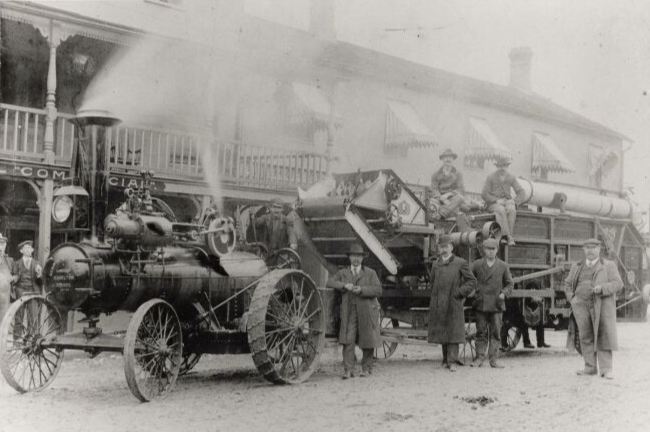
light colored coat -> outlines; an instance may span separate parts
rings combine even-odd
[[[348,328],[350,316],[350,309],[354,304],[357,310],[358,318],[358,344],[360,348],[376,348],[381,345],[380,336],[380,305],[377,298],[381,296],[382,290],[378,277],[374,270],[362,266],[358,275],[354,276],[350,266],[340,270],[328,280],[326,286],[343,292],[340,309],[341,324],[339,334],[339,344],[346,344],[352,343],[356,341],[348,339]],[[357,295],[342,289],[346,283],[350,283],[361,288],[361,293]]]
[[[602,289],[602,294],[595,296],[594,305],[595,315],[592,319],[592,323],[594,331],[594,345],[597,350],[614,350],[618,349],[616,325],[616,296],[623,286],[622,280],[620,276],[616,265],[613,261],[607,260],[601,258],[595,265],[594,274],[592,280],[592,287],[600,285]],[[580,272],[585,264],[584,260],[573,265],[567,278],[564,283],[564,290],[567,298],[572,304],[574,300],[574,295],[577,285]],[[567,342],[567,346],[574,344],[570,334]]]

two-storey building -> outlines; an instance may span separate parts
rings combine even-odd
[[[625,136],[566,109],[533,92],[530,84],[531,51],[521,47],[510,52],[511,82],[505,86],[468,78],[335,40],[333,1],[313,1],[310,30],[306,31],[275,24],[246,14],[242,2],[146,0],[127,2],[7,2],[0,4],[2,55],[0,59],[0,230],[10,238],[10,249],[24,239],[36,237],[40,258],[47,255],[50,245],[64,238],[49,233],[53,191],[69,169],[75,127],[68,121],[84,103],[90,103],[86,91],[107,76],[120,74],[119,62],[142,62],[142,55],[133,57],[150,40],[159,51],[150,60],[153,72],[170,52],[190,50],[193,65],[206,66],[195,103],[200,112],[191,122],[162,116],[126,120],[111,131],[110,166],[111,202],[118,203],[124,188],[136,184],[141,168],[156,171],[156,194],[168,201],[181,221],[194,220],[215,197],[223,201],[226,213],[242,202],[262,201],[277,195],[291,201],[297,186],[307,187],[328,172],[390,167],[409,183],[427,185],[443,149],[451,148],[460,155],[458,166],[465,171],[468,192],[478,194],[495,158],[512,157],[512,173],[557,185],[615,195],[622,194],[622,155]],[[110,107],[95,104],[89,108],[113,110],[119,117],[121,108],[151,110],[150,101],[138,99],[137,92],[119,92],[121,99],[112,98]],[[110,94],[128,80],[120,75],[102,93]],[[172,74],[166,76],[186,89],[190,77]],[[147,83],[146,69],[138,69],[144,76],[131,77],[137,83]]]

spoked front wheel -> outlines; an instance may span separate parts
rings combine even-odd
[[[260,373],[268,380],[277,384],[295,384],[305,381],[317,368],[324,345],[325,329],[324,310],[321,297],[313,281],[303,272],[296,270],[275,270],[262,278],[256,286],[250,306],[248,324],[248,340],[254,362]]]
[[[22,393],[41,390],[48,386],[55,378],[60,368],[64,352],[60,349],[48,347],[47,342],[56,336],[63,333],[62,320],[58,310],[50,303],[41,296],[27,296],[19,299],[10,306],[0,326],[0,369],[8,384],[16,390]]]
[[[165,396],[174,386],[181,368],[182,356],[182,341],[180,321],[174,309],[165,301],[158,299],[153,299],[140,306],[130,321],[126,337],[124,351],[124,367],[128,386],[135,397],[144,402],[150,401],[156,398]]]

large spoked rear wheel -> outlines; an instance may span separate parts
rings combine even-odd
[[[0,326],[0,369],[8,384],[16,390],[22,393],[41,390],[48,386],[55,378],[60,368],[63,357],[63,350],[47,347],[44,343],[57,335],[63,333],[62,320],[58,310],[41,296],[25,296],[13,303],[8,310]]]
[[[317,368],[324,345],[325,329],[324,310],[321,297],[313,281],[303,272],[296,270],[276,270],[263,277],[255,288],[249,311],[248,328],[248,340],[255,365],[261,374],[268,380],[277,384],[295,384],[305,381]]]
[[[280,270],[281,269],[290,269],[297,270],[301,269],[301,259],[297,252],[290,248],[283,248],[278,250],[274,257],[270,261],[270,266],[274,269]]]
[[[182,339],[180,322],[175,311],[167,302],[157,299],[153,299],[140,306],[130,321],[126,336],[124,351],[124,369],[128,385],[134,396],[143,402],[147,402],[159,397],[164,397],[174,386],[180,370],[182,359]]]

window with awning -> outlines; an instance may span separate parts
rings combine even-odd
[[[554,141],[549,135],[540,133],[533,133],[532,148],[532,172],[536,173],[544,178],[547,173],[553,172],[560,173],[572,173],[576,171],[575,167],[561,151],[557,146]]]
[[[331,105],[321,90],[316,87],[300,83],[292,83],[291,88],[290,106],[287,116],[287,123],[310,127],[313,131],[322,130],[327,130],[330,121],[331,113]],[[342,124],[341,118],[334,113],[333,121],[335,127],[339,128]]]
[[[465,165],[478,166],[482,167],[486,161],[494,161],[502,159],[512,160],[512,153],[504,143],[499,139],[485,119],[473,117],[469,117],[469,130],[467,146],[465,150]]]
[[[385,145],[384,143],[386,153],[395,153],[405,154],[409,148],[422,148],[435,147],[437,143],[432,132],[423,122],[411,105],[405,102],[397,101],[388,101],[386,122]]]

